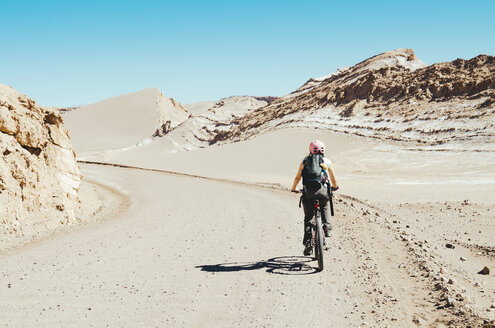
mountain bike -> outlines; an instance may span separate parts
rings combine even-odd
[[[311,221],[312,237],[312,245],[314,248],[315,259],[317,260],[318,264],[318,270],[321,271],[325,268],[324,267],[323,252],[325,248],[325,237],[323,231],[321,216],[321,209],[319,205],[319,201],[315,199],[314,203],[314,215]]]
[[[326,250],[325,236],[323,230],[321,215],[321,211],[320,205],[318,200],[313,200],[314,212],[313,217],[310,223],[312,240],[311,238],[311,245],[314,249],[315,258],[318,262],[318,270],[321,271],[324,269],[323,251]],[[333,188],[328,185],[328,191],[329,201],[331,216],[334,216],[333,195],[333,191],[339,190],[337,188]],[[295,192],[302,193],[299,204],[299,208],[300,207],[305,198],[304,197],[304,191],[305,190],[301,189]]]

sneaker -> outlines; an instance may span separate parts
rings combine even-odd
[[[308,256],[312,254],[312,249],[311,242],[307,242],[304,249],[303,254],[306,256]]]
[[[325,237],[330,237],[330,230],[327,228],[322,229],[324,230],[324,233]]]

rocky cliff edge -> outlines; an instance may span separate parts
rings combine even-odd
[[[8,86],[0,85],[0,238],[2,242],[18,237],[33,237],[40,233],[51,231],[62,225],[68,225],[77,221],[75,211],[79,204],[77,192],[81,181],[81,176],[67,131],[64,126],[61,116],[57,112],[44,108],[31,99]]]

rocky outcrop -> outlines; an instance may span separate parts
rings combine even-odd
[[[185,105],[192,109],[195,114],[178,126],[170,133],[167,136],[177,150],[190,150],[209,146],[212,137],[221,134],[223,130],[228,130],[232,121],[240,118],[248,113],[265,106],[276,99],[275,97],[232,96],[213,102],[204,102],[197,104]]]
[[[308,126],[379,138],[386,138],[401,141],[412,141],[420,143],[439,144],[456,140],[493,141],[495,134],[493,123],[495,103],[495,56],[480,55],[470,60],[458,59],[452,62],[440,63],[429,66],[418,60],[411,49],[398,49],[393,51],[372,57],[352,67],[343,69],[320,79],[311,79],[298,90],[240,118],[232,122],[229,130],[220,131],[211,139],[211,143],[240,140],[245,139],[266,130],[284,126]]]
[[[380,106],[387,105],[393,102],[407,102],[412,99],[418,101],[444,101],[456,98],[470,99],[483,97],[492,97],[495,93],[495,57],[481,55],[470,60],[458,59],[452,62],[435,64],[425,68],[414,71],[410,71],[400,66],[396,67],[387,67],[371,71],[357,79],[352,83],[334,83],[339,81],[329,81],[319,90],[324,92],[328,95],[323,99],[319,99],[320,105],[333,104],[342,105],[357,100],[365,100],[369,105]]]
[[[73,106],[69,107],[56,108],[54,107],[49,109],[53,109],[59,111],[59,113],[64,114],[64,113],[80,109],[80,108],[84,106]]]
[[[158,109],[160,113],[159,126],[155,131],[152,136],[155,137],[161,137],[168,133],[189,118],[190,116],[189,112],[183,107],[181,103],[172,98],[164,97],[161,92],[157,100]]]
[[[2,241],[21,236],[29,237],[44,232],[51,231],[61,225],[66,225],[76,222],[75,211],[79,203],[77,194],[81,178],[71,143],[59,113],[39,106],[33,100],[9,87],[0,84],[0,237]]]

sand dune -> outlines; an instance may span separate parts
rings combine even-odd
[[[146,89],[135,93],[114,97],[92,105],[86,106],[76,110],[64,113],[63,119],[70,133],[71,139],[76,146],[76,150],[78,154],[92,153],[107,150],[115,150],[137,146],[151,141],[154,133],[168,122],[169,129],[173,129],[189,117],[189,113],[180,104],[169,98],[164,97],[158,89]]]

